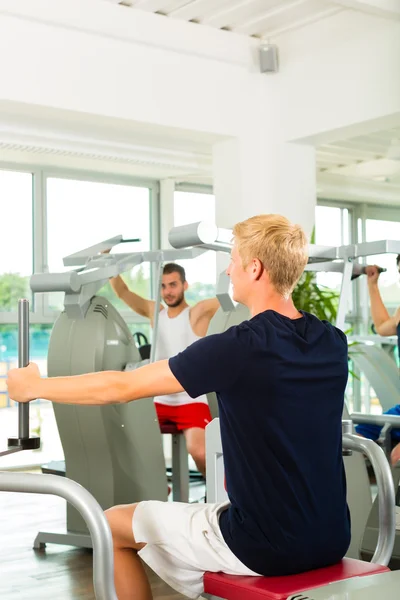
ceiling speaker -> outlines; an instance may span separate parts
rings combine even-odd
[[[260,71],[263,73],[274,73],[278,72],[278,46],[271,44],[263,44],[260,48]]]

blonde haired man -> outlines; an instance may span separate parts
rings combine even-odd
[[[202,593],[204,570],[242,575],[285,575],[301,572],[339,562],[349,546],[350,529],[341,446],[341,419],[347,375],[347,343],[344,334],[331,325],[296,309],[290,296],[307,262],[307,242],[303,230],[279,215],[261,215],[235,225],[232,259],[227,271],[233,284],[234,298],[249,307],[251,319],[220,334],[201,339],[176,356],[130,373],[106,372],[76,377],[42,380],[35,365],[9,372],[9,396],[22,403],[40,397],[67,404],[78,400],[89,405],[115,401],[126,402],[143,397],[186,390],[192,398],[211,391],[217,391],[227,487],[230,503],[195,505],[152,501],[112,508],[106,512],[112,530],[115,556],[115,580],[119,600],[150,600],[152,595],[140,557],[174,588],[189,598],[196,598]]]

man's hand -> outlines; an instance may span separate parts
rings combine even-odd
[[[365,271],[367,275],[368,279],[368,284],[370,285],[377,284],[378,279],[380,274],[377,265],[370,265],[366,267]]]
[[[391,453],[391,462],[392,466],[395,466],[400,460],[400,443],[393,448],[393,449]]]
[[[36,399],[35,391],[37,390],[41,378],[38,366],[31,362],[27,367],[23,368],[12,369],[8,372],[7,385],[10,398],[15,401],[24,403]]]

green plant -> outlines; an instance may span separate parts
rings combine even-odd
[[[336,321],[339,297],[339,293],[324,286],[317,285],[315,272],[305,272],[302,276],[299,282],[293,292],[292,298],[296,308],[313,314],[321,320],[326,320],[334,324]]]

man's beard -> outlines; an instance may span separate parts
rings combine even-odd
[[[166,299],[165,302],[168,307],[174,308],[177,307],[184,302],[184,293],[183,293],[172,303],[168,303],[168,302]]]

